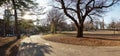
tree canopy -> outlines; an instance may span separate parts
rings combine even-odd
[[[18,17],[17,13],[18,15],[17,10],[21,10],[19,11],[29,10],[31,8],[36,7],[34,6],[38,4],[34,2],[36,1],[32,0],[3,0],[1,1],[0,2],[0,6],[5,6],[6,5],[8,10],[8,8],[10,8],[14,10],[14,14],[13,12],[15,19],[15,33],[18,39],[20,39],[19,26],[18,21]]]

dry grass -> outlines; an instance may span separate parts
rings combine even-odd
[[[77,38],[75,37],[76,33],[74,32],[64,32],[61,34],[57,34],[51,35],[53,34],[44,35],[44,37],[43,35],[44,39],[51,41],[63,43],[70,44],[78,45],[91,46],[120,46],[120,35],[118,35],[115,37],[114,38],[112,34],[111,33],[113,32],[109,31],[110,32],[104,31],[96,31],[99,33],[93,32],[89,33],[91,32],[84,32],[84,34],[85,34],[83,38]]]
[[[102,30],[98,30],[100,31],[84,31],[85,34],[114,34],[114,33],[115,32],[115,34],[119,34],[120,34],[120,31],[115,31],[103,30],[105,31]]]
[[[16,39],[15,37],[4,37],[6,38],[0,37],[0,46],[2,46],[8,43],[9,42],[10,42]]]
[[[114,31],[104,30],[100,30],[96,31],[84,31],[84,34],[114,34]],[[64,31],[61,33],[69,33],[76,34],[76,31]],[[120,34],[120,31],[115,31],[115,34]]]

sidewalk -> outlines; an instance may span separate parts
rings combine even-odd
[[[87,46],[83,46],[75,45],[65,44],[53,42],[47,41],[41,38],[40,35],[35,35],[33,36],[29,37],[31,38],[26,38],[20,43],[22,43],[19,51],[17,56],[120,56],[120,47],[116,47],[118,46],[114,47],[99,47]]]

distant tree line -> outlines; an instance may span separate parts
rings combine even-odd
[[[3,37],[8,36],[15,36],[15,32],[14,23],[16,21],[10,21],[9,19],[9,22],[3,19],[0,19],[0,36],[5,36]],[[28,20],[22,19],[23,20],[18,20],[19,28],[21,36],[23,34],[29,34],[27,33],[31,34],[35,34],[36,32],[36,30],[35,25],[34,25],[32,20]]]

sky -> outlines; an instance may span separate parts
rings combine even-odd
[[[104,19],[104,22],[107,24],[111,22],[113,18],[115,21],[120,21],[120,5],[115,5],[115,6],[113,6],[112,8],[109,9],[109,12],[105,13],[105,15],[103,17],[101,17],[101,19]],[[52,2],[50,2],[50,0],[36,0],[36,1],[39,4],[39,6],[45,6],[47,8],[45,9],[46,11],[50,10],[51,7],[50,6],[46,6],[49,5],[49,3],[52,3]],[[26,15],[23,16],[23,18],[25,18],[25,19],[33,19],[33,20],[36,20],[37,17],[36,16],[29,16],[28,14],[30,13],[26,13]],[[45,15],[42,15],[39,17],[39,19],[44,19],[46,16]],[[0,11],[0,13],[4,11]],[[0,18],[2,18],[2,16],[0,16]],[[0,10],[3,10],[0,8]],[[0,14],[0,15],[2,15]]]
[[[106,23],[110,23],[114,18],[115,21],[119,21],[120,23],[120,5],[117,5],[113,7],[109,10],[110,11],[106,13],[104,17],[103,17]]]
[[[36,2],[40,5],[38,6],[42,6],[45,7],[45,11],[48,11],[51,7],[48,6],[49,2],[49,0],[36,0]],[[22,18],[31,19],[36,20],[38,18],[35,16],[31,16],[27,15],[30,13],[26,13],[26,15]],[[38,19],[42,19],[46,18],[46,15],[40,15]],[[33,18],[34,18],[35,19],[33,19]]]
[[[109,9],[107,13],[104,13],[106,14],[102,17],[100,18],[104,19],[104,21],[107,25],[109,23],[114,19],[116,21],[120,21],[120,5],[116,5],[110,8]],[[45,6],[49,4],[49,1],[48,3],[49,0],[37,0],[37,2],[38,2],[40,6]],[[50,9],[48,8],[47,8],[48,10]],[[50,1],[50,3],[51,3],[51,2]],[[43,17],[44,17],[44,16],[43,15]]]

